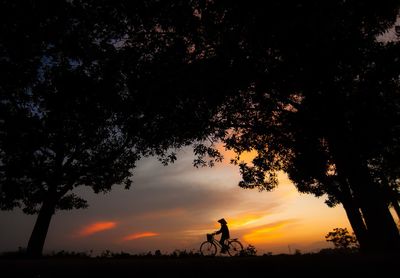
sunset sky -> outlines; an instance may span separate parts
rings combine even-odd
[[[164,168],[156,158],[148,158],[141,161],[135,170],[134,183],[130,191],[116,185],[109,194],[95,194],[87,188],[79,188],[75,192],[87,199],[90,205],[88,209],[58,212],[52,220],[45,246],[45,252],[62,250],[99,252],[106,250],[140,253],[159,249],[163,252],[171,252],[176,249],[183,250],[198,249],[201,242],[206,239],[206,233],[216,231],[219,227],[217,220],[223,217],[227,220],[231,233],[231,237],[238,238],[246,245],[253,244],[261,255],[265,252],[282,253],[294,252],[296,248],[304,252],[312,252],[331,245],[323,237],[335,227],[351,228],[342,207],[328,208],[324,202],[324,198],[316,198],[310,195],[299,194],[284,174],[281,175],[279,187],[271,192],[243,189],[237,186],[240,178],[237,166],[229,164],[229,153],[225,153],[225,161],[212,168],[194,168],[192,164],[193,156],[190,148],[179,151],[178,162]],[[25,248],[34,224],[35,216],[27,216],[16,210],[11,212],[0,212],[0,252],[14,250],[20,246]]]

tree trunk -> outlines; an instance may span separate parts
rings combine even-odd
[[[393,197],[392,201],[391,203],[397,215],[397,216],[399,219],[400,221],[400,206],[398,201],[396,197]]]
[[[368,232],[362,215],[358,206],[357,207],[357,203],[352,196],[347,183],[343,183],[341,187],[341,202],[345,210],[347,216],[357,239],[359,243],[361,252],[368,252],[371,248],[370,240],[368,236]]]
[[[363,165],[358,165],[353,168],[349,178],[350,183],[353,190],[354,194],[359,202],[360,206],[367,228],[370,238],[371,236],[372,251],[377,252],[396,252],[400,251],[400,236],[395,222],[387,206],[387,203],[379,187],[370,180],[368,171],[361,166]]]
[[[27,250],[28,256],[34,258],[41,257],[44,245],[48,230],[51,219],[55,211],[56,200],[49,198],[44,201],[38,215],[34,228],[32,232],[28,243]]]
[[[370,248],[370,245],[368,237],[368,232],[367,230],[361,214],[358,208],[351,204],[346,203],[342,203],[352,228],[358,241],[360,246],[360,250],[363,252],[367,252]]]
[[[348,142],[332,141],[332,149],[338,174],[347,180],[348,184],[357,206],[361,209],[363,219],[367,228],[367,234],[366,239],[368,240],[367,247],[365,251],[377,253],[398,252],[400,251],[400,236],[395,222],[390,212],[385,198],[378,185],[372,181],[368,168],[362,160],[357,150],[357,146]]]
[[[399,194],[397,191],[397,189],[389,185],[389,182],[383,178],[380,179],[385,181],[384,182],[383,184],[384,186],[384,190],[386,194],[387,201],[387,205],[390,207],[393,207],[398,219],[400,219],[400,215]]]

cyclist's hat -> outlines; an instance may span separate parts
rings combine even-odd
[[[222,218],[217,221],[222,224],[227,224],[226,220],[223,218]]]

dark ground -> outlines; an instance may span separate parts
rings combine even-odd
[[[45,258],[34,260],[0,258],[0,277],[6,278],[11,277],[94,277],[351,277],[381,277],[389,272],[398,272],[399,256],[387,255],[361,255],[357,254],[347,255],[329,255],[311,254],[309,255],[283,255],[248,257],[219,257],[211,258],[197,257],[189,258],[153,257],[135,257],[122,259],[108,258]]]

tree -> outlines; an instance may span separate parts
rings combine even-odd
[[[247,87],[241,88],[222,108],[216,123],[231,129],[227,137],[223,138],[227,147],[233,149],[239,153],[253,149],[259,153],[251,165],[240,164],[243,180],[240,185],[247,188],[271,189],[277,185],[277,171],[286,171],[299,189],[320,196],[328,193],[331,200],[341,201],[351,214],[350,221],[358,230],[367,232],[367,249],[377,251],[400,250],[400,236],[387,206],[388,198],[383,191],[384,185],[371,177],[376,170],[383,175],[381,163],[389,161],[387,149],[395,149],[397,142],[391,138],[398,138],[398,92],[399,88],[397,60],[398,44],[379,44],[375,38],[393,23],[398,12],[398,3],[392,2],[380,6],[354,1],[336,3],[311,1],[306,3],[270,2],[268,7],[238,3],[215,3],[214,12],[200,12],[205,17],[210,14],[209,21],[214,20],[220,44],[216,46],[216,52],[230,60],[232,65],[243,69],[242,75],[237,78],[247,80]],[[308,168],[305,175],[299,175],[299,169]],[[303,166],[304,162],[312,162],[311,167]]]
[[[73,189],[79,186],[88,186],[96,193],[110,191],[114,184],[123,184],[129,189],[133,169],[140,156],[157,155],[164,164],[176,160],[174,153],[169,150],[213,135],[207,128],[207,121],[199,121],[215,109],[210,105],[206,106],[183,91],[175,95],[166,87],[177,72],[184,71],[187,56],[182,46],[183,38],[163,31],[168,30],[169,20],[164,23],[157,18],[168,19],[162,5],[169,6],[172,2],[144,1],[133,5],[129,0],[114,4],[107,1],[87,1],[27,2],[3,1],[0,6],[1,14],[0,67],[3,73],[0,80],[0,206],[4,211],[20,207],[27,214],[39,213],[27,247],[28,254],[35,257],[41,255],[50,221],[56,210],[88,207],[86,201],[73,193]],[[195,150],[200,163],[207,154],[218,158],[219,154],[200,144]],[[195,109],[198,113],[189,113]],[[184,129],[177,133],[179,127]]]
[[[20,206],[26,214],[39,213],[27,247],[28,255],[37,256],[41,254],[51,218],[56,210],[88,207],[86,201],[70,192],[77,186],[89,186],[96,192],[108,192],[113,184],[123,183],[129,188],[131,171],[140,156],[140,149],[135,142],[135,138],[128,138],[120,117],[113,108],[123,102],[123,96],[117,84],[109,85],[116,81],[107,71],[111,57],[115,52],[108,41],[110,36],[104,33],[94,36],[104,25],[95,28],[81,18],[83,11],[66,2],[54,4],[38,3],[23,4],[2,2],[2,29],[1,50],[3,57],[1,66],[6,75],[1,78],[1,132],[0,136],[1,158],[0,180],[1,186],[0,204],[2,209],[12,209]],[[110,57],[102,56],[105,51]]]
[[[374,39],[395,21],[399,5],[395,0],[381,4],[359,1],[332,2],[328,1],[272,1],[268,3],[194,0],[190,1],[80,1],[76,0],[47,4],[41,3],[2,2],[0,52],[0,67],[5,74],[1,76],[0,161],[1,203],[3,210],[24,204],[27,212],[35,212],[40,203],[47,212],[43,196],[60,194],[80,185],[89,185],[97,191],[109,190],[112,184],[128,180],[129,170],[141,155],[158,155],[164,163],[175,161],[175,154],[169,150],[196,142],[197,165],[205,165],[204,155],[220,160],[220,154],[211,147],[218,138],[239,154],[254,149],[258,154],[250,166],[235,160],[243,176],[240,187],[272,190],[277,184],[277,172],[286,171],[299,190],[319,196],[327,194],[331,204],[342,203],[358,236],[365,232],[368,249],[376,251],[391,251],[400,249],[400,236],[387,207],[389,199],[383,190],[398,184],[398,163],[388,155],[398,149],[398,125],[399,97],[397,44],[380,44]],[[49,197],[51,206],[81,207],[86,204],[75,196],[62,199]],[[381,178],[391,164],[389,184]],[[212,145],[200,144],[208,138]],[[116,170],[108,173],[110,166]]]
[[[325,237],[327,242],[331,242],[334,244],[335,248],[348,249],[354,248],[358,248],[358,245],[356,237],[348,232],[347,228],[337,228],[333,229],[333,232],[329,232]]]

